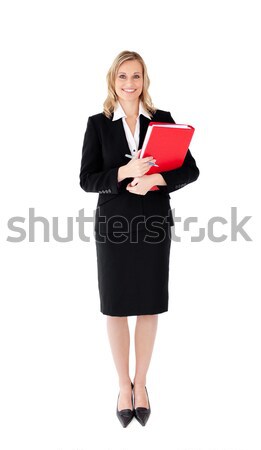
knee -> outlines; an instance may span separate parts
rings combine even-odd
[[[123,316],[107,316],[107,322],[113,324],[125,324],[127,322],[128,318],[129,317]]]
[[[150,315],[149,314],[145,315],[141,315],[137,316],[137,321],[143,321],[152,322],[152,321],[154,322],[158,320],[158,314],[154,314]]]

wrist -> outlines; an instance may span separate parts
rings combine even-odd
[[[152,184],[153,186],[155,185],[162,186],[166,186],[167,184],[163,177],[160,173],[155,173],[150,175]]]
[[[119,182],[123,181],[126,177],[125,167],[124,166],[120,166],[122,167],[119,167],[118,171],[118,175],[117,178],[118,182]]]

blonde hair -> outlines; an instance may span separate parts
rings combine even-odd
[[[139,61],[141,63],[143,71],[143,89],[139,99],[143,102],[144,109],[145,108],[151,117],[156,110],[153,104],[150,96],[148,90],[150,84],[150,80],[148,76],[147,69],[144,61],[141,56],[137,53],[133,51],[123,51],[117,55],[112,64],[108,72],[106,77],[108,88],[108,94],[106,99],[103,105],[103,111],[107,118],[111,118],[113,112],[117,102],[118,98],[115,89],[115,79],[120,65],[126,61],[135,60]]]

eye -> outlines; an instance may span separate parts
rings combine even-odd
[[[140,75],[136,74],[135,76],[134,74],[134,78],[140,78]]]
[[[124,74],[120,74],[119,77],[119,78],[124,79],[125,77],[125,75]]]

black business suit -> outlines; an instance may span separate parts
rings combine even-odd
[[[98,278],[101,306],[101,312],[108,315],[123,316],[145,314],[155,314],[166,311],[168,307],[168,278],[170,243],[170,228],[174,223],[169,200],[171,192],[175,191],[196,180],[199,175],[199,171],[189,149],[181,168],[161,173],[167,184],[166,186],[158,186],[160,191],[149,191],[145,196],[132,193],[126,190],[126,185],[134,178],[127,178],[118,184],[117,177],[119,167],[125,165],[128,161],[124,155],[130,152],[121,119],[114,121],[101,113],[89,117],[83,143],[80,173],[80,186],[84,191],[99,193],[95,218],[95,228],[97,256]],[[157,110],[150,121],[175,123],[169,112]],[[141,149],[150,120],[140,114],[140,132],[139,149]]]

